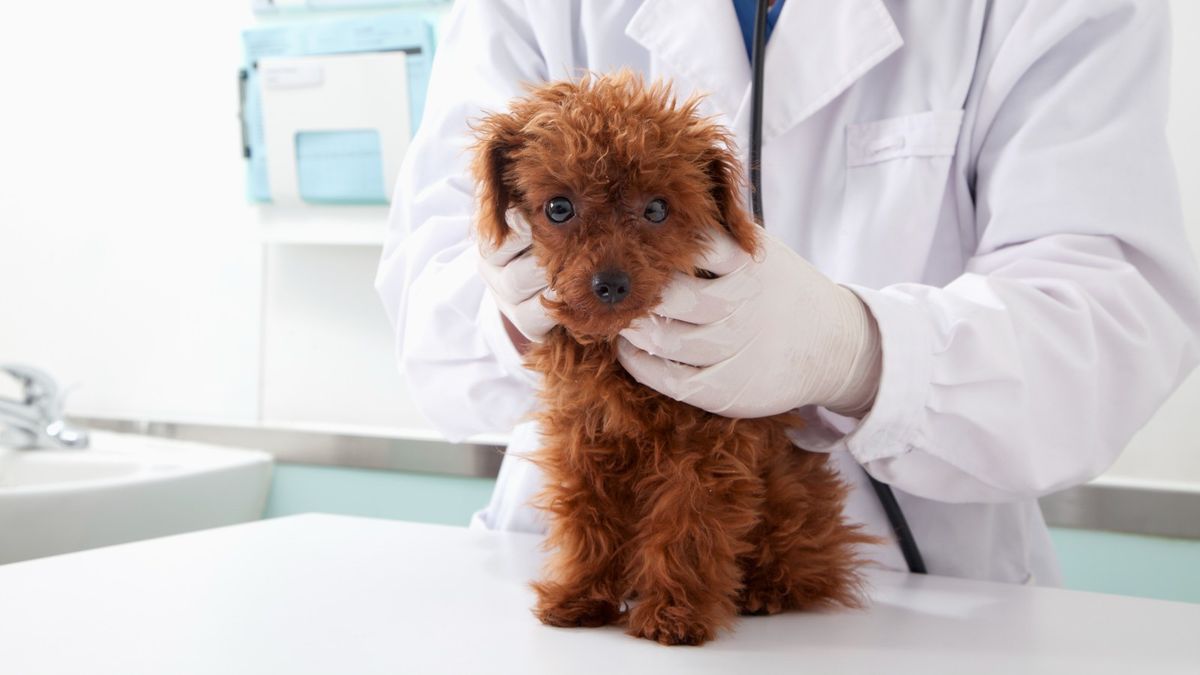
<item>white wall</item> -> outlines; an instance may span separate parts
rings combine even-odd
[[[240,26],[248,4],[230,1],[201,6],[148,0],[113,2],[30,2],[6,8],[0,24],[0,171],[0,359],[42,364],[66,381],[83,384],[72,400],[74,410],[91,413],[253,420],[257,412],[260,246],[243,197],[238,138],[236,75]]]
[[[1200,125],[1200,44],[1195,37],[1200,31],[1200,3],[1195,0],[1171,0],[1174,24],[1172,98],[1168,134],[1173,148],[1183,203],[1184,218],[1193,249],[1200,258]],[[1122,457],[1109,472],[1111,477],[1200,482],[1200,372],[1195,372],[1164,406],[1153,420],[1133,440]]]
[[[235,77],[240,59],[239,29],[252,23],[247,0],[197,4],[134,0],[103,3],[79,0],[9,7],[0,25],[0,181],[0,359],[37,363],[82,386],[69,406],[77,414],[219,421],[365,425],[404,428],[424,426],[394,375],[387,326],[369,288],[376,247],[261,246],[262,222],[271,221],[273,231],[292,225],[292,215],[269,207],[251,207],[243,198]],[[1195,68],[1200,64],[1200,2],[1175,0],[1175,96],[1170,127],[1192,245],[1200,245],[1200,89]],[[1132,444],[1110,475],[1200,482],[1200,375],[1195,375]],[[363,225],[362,214],[347,226]]]

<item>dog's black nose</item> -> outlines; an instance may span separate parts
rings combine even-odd
[[[630,291],[630,281],[628,276],[625,272],[617,270],[605,270],[594,275],[592,279],[592,289],[596,296],[602,301],[610,304],[614,304],[621,301],[627,297]]]

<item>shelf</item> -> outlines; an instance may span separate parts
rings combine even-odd
[[[410,427],[390,427],[321,422],[303,422],[268,419],[259,424],[261,428],[292,432],[371,438],[395,439],[455,445],[470,444],[506,447],[510,439],[508,434],[492,433],[474,435],[457,444],[449,442],[438,432],[430,428]]]
[[[129,415],[93,410],[79,410],[70,412],[67,418],[85,427],[144,435],[174,437],[196,435],[198,431],[223,431],[231,434],[246,433],[294,433],[328,436],[436,443],[447,446],[466,445],[507,446],[511,437],[507,434],[499,433],[477,434],[453,444],[432,428],[411,426],[381,426],[348,424],[332,422],[304,422],[270,419],[255,421],[194,417],[181,415],[169,416],[158,416],[153,419],[136,419]]]
[[[340,206],[315,205],[307,206],[280,206],[264,204],[255,206],[261,241],[265,244],[306,245],[381,246],[385,239],[389,207],[384,205]]]
[[[89,429],[112,431],[231,447],[251,448],[269,452],[280,462],[488,478],[496,477],[503,454],[497,449],[507,444],[507,435],[492,434],[476,436],[462,443],[450,443],[430,429],[373,427],[353,425],[265,421],[261,423],[202,421],[138,421],[114,417],[92,417],[73,415],[70,419]]]

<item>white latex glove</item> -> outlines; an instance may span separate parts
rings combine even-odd
[[[878,385],[881,357],[878,329],[868,310],[854,293],[828,279],[786,245],[764,234],[759,253],[752,258],[723,233],[697,266],[719,275],[713,280],[677,274],[653,314],[622,331],[617,345],[620,362],[636,380],[670,397],[720,415],[737,418],[753,418],[786,412],[807,405],[819,405],[845,415],[861,415],[871,407]]]
[[[540,300],[544,293],[549,293],[545,272],[536,262],[529,249],[532,243],[531,229],[526,220],[514,210],[509,210],[505,216],[512,233],[498,248],[493,249],[486,243],[480,243],[479,272],[492,294],[499,309],[524,336],[534,341],[541,341],[545,335],[556,323],[548,314]]]

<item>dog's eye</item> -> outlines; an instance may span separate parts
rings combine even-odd
[[[559,196],[551,199],[546,203],[545,210],[546,215],[549,220],[555,223],[561,224],[571,219],[575,214],[573,206],[570,200],[564,197]]]
[[[668,209],[666,201],[660,198],[657,198],[650,201],[647,205],[644,212],[644,217],[652,223],[662,223],[666,218],[668,214]]]

